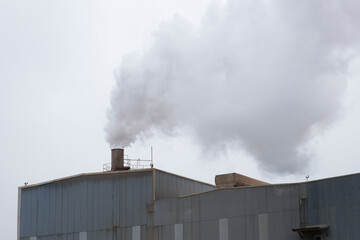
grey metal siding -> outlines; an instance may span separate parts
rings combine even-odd
[[[212,186],[154,169],[145,171],[114,174],[98,174],[74,177],[23,189],[20,190],[22,195],[21,202],[20,229],[20,239],[25,239],[31,236],[38,236],[38,239],[46,240],[51,239],[77,239],[79,232],[87,232],[88,239],[129,239],[131,232],[128,228],[137,225],[141,225],[141,238],[146,240],[148,219],[147,205],[153,203],[153,177],[154,171],[156,178],[156,199],[166,198],[205,191],[213,188]]]
[[[307,199],[308,203],[307,216],[307,225],[325,224],[329,225],[329,234],[326,239],[331,240],[342,239],[346,240],[355,239],[360,239],[360,174],[328,179],[307,183]]]
[[[326,240],[345,239],[360,239],[360,174],[298,184],[270,185],[254,187],[219,189],[211,191],[215,187],[158,170],[153,170],[115,174],[104,174],[80,176],[31,187],[21,188],[19,193],[20,207],[20,240],[30,240],[30,236],[37,236],[39,240],[79,240],[79,232],[87,232],[87,240],[132,240],[132,226],[140,226],[141,240],[175,240],[175,224],[181,223],[183,227],[183,240],[218,240],[220,236],[220,219],[227,218],[228,240],[272,240],[297,240],[301,238],[290,229],[300,227],[300,214],[304,215],[302,220],[308,225],[328,224],[330,228]],[[156,200],[153,203],[153,176],[155,172]],[[147,205],[154,203],[154,209],[148,212]],[[305,207],[300,209],[300,204]],[[307,203],[302,205],[303,200]]]
[[[156,185],[155,183],[156,188],[155,193],[156,200],[163,199],[172,198],[184,195],[195,194],[193,193],[198,193],[214,189],[214,186],[189,179],[179,176],[168,173],[162,171],[156,170],[155,177],[156,175]]]
[[[138,225],[146,225],[147,221],[147,204],[152,203],[152,171],[145,171],[143,172],[135,172],[124,174],[109,174],[77,177],[29,188],[22,189],[20,225],[21,226],[20,239],[27,239],[31,236],[38,236],[38,239],[44,240],[53,239],[78,239],[78,232],[87,231],[89,239],[112,239],[119,229],[121,236],[127,236],[127,227]]]
[[[224,218],[228,218],[228,232],[229,240],[241,239],[254,240],[259,239],[259,214],[267,213],[268,229],[268,239],[299,239],[298,235],[290,230],[299,226],[299,189],[298,185],[273,185],[260,187],[220,189],[196,195],[172,199],[159,200],[155,202],[154,211],[154,225],[160,227],[162,239],[173,239],[174,237],[168,229],[176,223],[184,223],[184,235],[190,240],[215,239],[219,239],[219,219]]]

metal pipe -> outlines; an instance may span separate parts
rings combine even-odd
[[[123,170],[127,170],[131,167],[124,166],[124,149],[119,148],[115,148],[111,150],[111,171],[118,171]]]
[[[153,148],[151,145],[151,164],[150,165],[152,169],[153,167]]]

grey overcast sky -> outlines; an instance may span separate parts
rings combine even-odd
[[[171,21],[164,27],[178,27],[173,20],[179,18],[184,19],[196,29],[204,21],[211,25],[216,25],[216,21],[209,21],[215,14],[227,12],[217,10],[229,5],[224,1],[201,0],[197,1],[154,0],[150,1],[139,0],[131,1],[91,0],[63,1],[43,0],[0,0],[0,158],[1,164],[0,185],[1,189],[0,208],[0,227],[3,239],[16,239],[17,187],[27,182],[31,184],[80,173],[102,171],[102,164],[110,161],[110,150],[105,138],[106,115],[110,105],[111,93],[116,84],[115,76],[119,71],[123,56],[127,53],[151,48],[151,44],[165,44],[152,32],[163,33],[159,26],[164,21]],[[187,118],[182,118],[178,125],[185,126],[176,132],[157,131],[149,137],[134,142],[126,151],[129,156],[135,158],[150,158],[150,146],[154,147],[154,167],[189,177],[213,183],[216,173],[236,172],[274,183],[305,181],[305,175],[311,175],[309,180],[360,172],[360,126],[360,63],[357,50],[348,39],[342,39],[335,32],[352,23],[351,15],[360,15],[359,6],[351,7],[356,1],[328,1],[340,9],[335,15],[339,18],[331,20],[333,24],[316,25],[317,19],[308,18],[299,10],[299,19],[310,19],[307,24],[323,29],[330,42],[341,43],[353,56],[343,67],[346,74],[343,92],[338,95],[336,114],[329,124],[315,130],[306,140],[306,149],[310,149],[308,164],[296,161],[296,168],[303,169],[290,173],[272,171],[268,161],[265,170],[254,156],[261,156],[262,150],[246,137],[244,141],[244,147],[231,147],[214,154],[204,154],[204,145],[213,146],[207,135],[212,129],[203,129]],[[248,26],[257,25],[262,16],[258,10],[254,12],[244,4],[243,14],[252,16],[243,19]],[[220,28],[209,35],[218,42],[212,44],[222,44],[216,36],[222,33]],[[282,1],[256,1],[269,6]],[[288,59],[277,58],[280,64],[286,65]],[[183,110],[184,106],[175,101],[171,104]],[[336,25],[343,19],[351,19],[344,25]],[[188,48],[185,52],[191,54],[195,48]],[[143,58],[154,56],[145,52]],[[316,17],[323,13],[314,11]],[[276,163],[286,165],[286,160]],[[350,31],[357,31],[358,24]],[[293,10],[291,4],[285,9]],[[232,22],[223,21],[226,26]],[[171,92],[178,98],[178,92]],[[298,32],[295,28],[290,34]],[[183,29],[175,34],[182,34]],[[206,114],[199,119],[206,119]],[[194,113],[179,111],[186,114]],[[256,58],[249,60],[257,62]]]

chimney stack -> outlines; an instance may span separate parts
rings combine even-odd
[[[131,168],[127,166],[124,166],[124,149],[119,148],[115,148],[111,150],[111,171],[115,171],[128,170]]]

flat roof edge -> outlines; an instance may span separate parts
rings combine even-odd
[[[183,198],[190,197],[196,195],[204,194],[215,191],[227,190],[236,189],[258,188],[265,187],[275,187],[288,186],[304,184],[317,182],[321,181],[325,181],[333,179],[349,177],[357,175],[360,175],[360,173],[355,173],[353,174],[344,175],[340,176],[332,177],[321,179],[305,182],[284,183],[274,184],[261,185],[253,186],[249,186],[229,187],[225,187],[217,188],[201,192],[197,193],[183,195],[176,197],[179,198]]]
[[[43,185],[61,181],[87,176],[105,175],[112,174],[120,174],[144,172],[150,172],[155,170],[156,171],[160,172],[185,179],[199,183],[210,186],[215,188],[215,185],[193,179],[176,174],[162,170],[155,168],[148,168],[144,169],[138,169],[122,171],[112,171],[100,172],[82,173],[65,177],[63,177],[46,181],[28,185],[20,186],[17,188],[22,189],[31,188]]]
[[[55,179],[42,182],[38,183],[21,186],[20,186],[17,188],[23,189],[35,187],[51,183],[67,180],[80,177],[89,176],[103,175],[118,174],[132,173],[145,172],[150,172],[154,170],[154,168],[149,168],[145,169],[138,169],[122,171],[114,171],[98,172],[82,173],[65,177]]]
[[[216,186],[212,184],[197,180],[183,176],[169,172],[155,168],[148,168],[144,169],[138,169],[122,171],[112,171],[100,172],[82,173],[65,177],[59,178],[38,183],[27,185],[22,186],[18,186],[19,189],[23,189],[35,187],[51,183],[67,180],[80,177],[89,176],[103,175],[114,174],[123,174],[130,173],[147,172],[158,171],[167,174],[185,179],[206,185],[214,187],[214,189],[198,193],[188,195],[180,196],[178,197],[185,197],[193,195],[205,193],[211,191],[239,188],[247,188],[260,187],[281,186],[286,185],[303,184],[312,183],[329,180],[333,179],[344,178],[353,176],[360,175],[360,173],[355,173],[344,175],[331,177],[320,179],[309,181],[301,182],[285,183],[271,184],[267,185],[251,186],[230,187],[220,188],[216,188]]]

